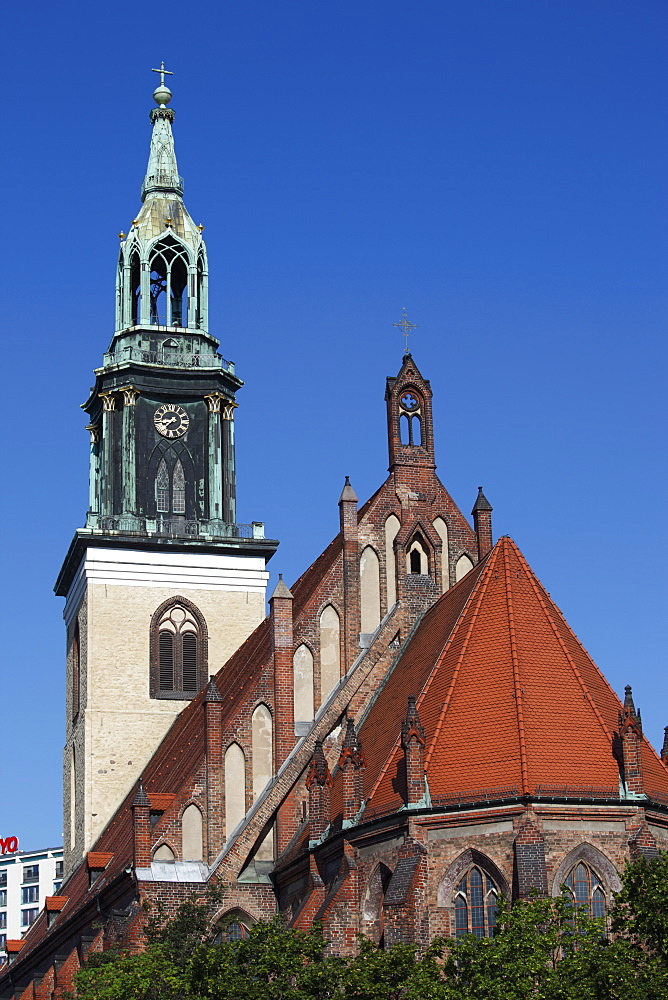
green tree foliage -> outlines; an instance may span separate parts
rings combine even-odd
[[[624,873],[622,891],[617,894],[613,926],[614,931],[637,943],[641,943],[664,962],[668,964],[668,853],[662,851],[657,858],[649,861],[642,857],[628,865]]]
[[[315,927],[307,932],[287,929],[280,916],[270,921],[258,923],[251,927],[248,937],[216,946],[202,944],[194,953],[190,967],[192,997],[220,1000],[324,1000],[341,996],[340,987],[344,963],[338,959],[325,957],[325,942],[320,927]]]
[[[574,909],[565,898],[519,901],[511,906],[501,902],[495,938],[436,939],[421,957],[411,945],[397,945],[387,950],[361,939],[358,955],[344,960],[327,955],[326,943],[318,926],[306,932],[288,929],[280,917],[254,925],[245,939],[219,944],[211,944],[211,917],[219,902],[216,892],[203,901],[185,902],[171,921],[156,909],[148,923],[149,948],[141,955],[114,955],[110,961],[88,963],[76,976],[76,996],[81,1000],[666,1000],[668,996],[668,856],[663,854],[655,861],[638,860],[627,867],[612,920],[612,934],[603,922]]]

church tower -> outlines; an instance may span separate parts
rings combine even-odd
[[[163,64],[151,114],[152,132],[148,166],[141,191],[142,207],[121,241],[117,272],[115,332],[88,400],[82,405],[89,418],[90,448],[89,506],[85,528],[77,530],[56,583],[56,594],[64,597],[67,634],[67,709],[64,772],[64,822],[66,867],[69,871],[94,842],[179,713],[265,617],[266,564],[279,543],[264,538],[263,523],[236,523],[234,436],[236,393],[243,383],[218,352],[219,342],[208,332],[208,257],[200,226],[195,225],[183,202],[183,180],[178,173],[172,130],[173,117]]]

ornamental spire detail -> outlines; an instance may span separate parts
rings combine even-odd
[[[173,95],[164,82],[164,74],[173,75],[171,71],[165,70],[163,61],[160,70],[151,70],[161,74],[161,84],[154,90],[153,97],[158,107],[151,110],[150,117],[153,127],[148,166],[141,193],[143,202],[150,192],[155,191],[172,192],[180,197],[183,195],[183,180],[178,173],[178,169],[171,126],[176,113],[167,107]]]
[[[175,331],[183,330],[207,337],[208,331],[208,265],[202,225],[195,225],[183,201],[184,179],[179,175],[172,130],[175,113],[168,105],[173,95],[164,82],[165,75],[174,75],[161,64],[161,68],[152,70],[160,74],[161,81],[152,94],[156,105],[151,111],[152,132],[147,169],[141,189],[142,205],[127,234],[121,231],[117,277],[115,342],[111,353],[116,356],[119,349],[139,349],[145,346],[141,337],[134,337],[133,332],[150,328],[164,331],[168,348],[185,352],[185,348],[173,336]],[[189,352],[202,354],[203,344],[188,342]],[[151,352],[163,355],[163,344],[156,341]],[[208,354],[217,347],[217,342],[204,345]]]

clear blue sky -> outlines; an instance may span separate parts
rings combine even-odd
[[[189,210],[206,227],[212,279],[212,330],[244,381],[237,424],[240,521],[261,520],[282,543],[270,567],[292,581],[337,531],[337,499],[346,473],[364,500],[386,475],[384,379],[399,369],[403,339],[392,326],[404,306],[417,324],[413,355],[434,389],[438,472],[467,515],[481,483],[494,506],[494,534],[511,534],[617,692],[631,682],[650,738],[657,746],[668,721],[666,666],[666,498],[664,391],[666,355],[666,72],[668,11],[663,0],[277,0],[184,4],[48,4],[43,1],[6,10],[2,122],[7,158],[4,181],[3,403],[4,659],[0,686],[2,730],[0,836],[17,834],[26,849],[60,843],[64,652],[61,602],[50,591],[75,527],[82,525],[87,503],[87,437],[82,403],[111,336],[117,235],[136,214],[149,145],[151,95],[160,58],[173,72],[176,144]]]

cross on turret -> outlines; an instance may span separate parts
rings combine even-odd
[[[410,323],[407,317],[405,306],[402,310],[402,318],[400,322],[392,324],[394,327],[401,328],[403,335],[405,338],[405,346],[404,353],[407,354],[409,353],[408,339],[411,331],[417,328],[417,324]]]
[[[165,83],[164,78],[165,75],[174,75],[173,71],[168,71],[164,69],[164,61],[161,61],[161,67],[158,69],[153,68],[151,71],[153,72],[160,73],[161,76],[160,83],[163,87]]]

